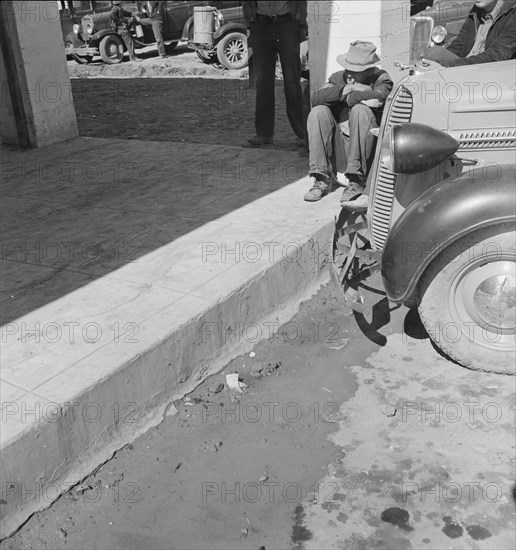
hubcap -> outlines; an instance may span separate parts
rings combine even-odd
[[[245,53],[244,44],[239,40],[233,40],[228,43],[226,50],[226,55],[227,59],[231,62],[237,62],[242,60]]]
[[[114,58],[116,58],[117,57],[119,53],[119,49],[117,43],[113,41],[108,44],[108,53],[109,57]]]
[[[459,329],[465,334],[469,342],[500,351],[514,350],[516,343],[516,263],[508,259],[500,258],[499,254],[495,260],[486,262],[486,258],[479,258],[462,268],[455,278],[450,289],[450,309]]]
[[[483,281],[476,289],[473,300],[478,314],[487,324],[505,329],[515,328],[516,320],[516,306],[515,302],[516,290],[516,279],[508,275],[496,275]]]

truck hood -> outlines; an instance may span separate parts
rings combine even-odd
[[[516,90],[514,86],[514,76],[516,72],[516,60],[446,68],[409,76],[402,84],[411,92],[413,99],[413,119],[448,132],[455,132],[490,129],[513,131],[516,126]]]

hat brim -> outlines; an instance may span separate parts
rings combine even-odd
[[[369,68],[376,67],[380,63],[380,59],[372,63],[365,65],[355,65],[350,63],[346,61],[346,54],[340,55],[336,58],[337,63],[347,70],[355,72],[361,72]]]

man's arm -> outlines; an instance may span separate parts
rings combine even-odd
[[[344,70],[331,75],[327,83],[321,88],[313,92],[311,99],[312,106],[323,105],[331,106],[338,103],[342,103],[341,93],[345,85],[342,77]]]
[[[353,91],[347,96],[347,102],[350,108],[364,100],[378,99],[383,104],[393,88],[393,83],[388,74],[384,72],[377,80],[369,90]]]
[[[469,13],[460,30],[459,33],[451,43],[446,49],[450,52],[460,57],[462,54],[464,47],[466,36],[472,32],[471,28],[475,26],[474,14],[473,11]]]
[[[301,0],[297,2],[298,6],[299,22],[303,25],[307,26],[307,1],[305,0]]]
[[[506,23],[502,32],[492,45],[483,52],[477,55],[469,57],[461,58],[454,60],[443,60],[442,65],[446,67],[466,65],[476,64],[509,60],[516,52],[516,11],[510,15],[510,20]]]

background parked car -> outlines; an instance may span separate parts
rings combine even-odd
[[[71,46],[80,46],[80,42],[77,40],[77,36],[73,32],[73,25],[81,23],[82,18],[86,15],[96,12],[109,12],[113,3],[109,0],[58,0],[58,5],[65,49],[68,58],[70,57],[69,50]]]
[[[249,57],[247,42],[247,30],[241,1],[219,1],[211,3],[211,7],[199,8],[194,11],[194,16],[189,19],[184,28],[183,40],[187,40],[189,48],[195,50],[199,58],[206,63],[218,62],[228,69],[239,69],[248,65]]]
[[[74,44],[69,51],[78,63],[89,63],[95,55],[100,55],[105,63],[114,64],[122,62],[125,51],[125,46],[119,35],[112,30],[110,22],[110,10],[97,12],[84,16],[80,25],[76,24],[71,35],[75,34],[75,43],[73,37],[69,35],[67,39]],[[165,4],[165,10],[163,30],[163,36],[169,50],[173,49],[182,38],[184,25],[192,15],[194,6],[205,6],[210,4],[207,0],[189,1],[174,1],[168,0]],[[151,27],[137,24],[131,29],[136,49],[155,44],[155,38]],[[129,13],[137,12],[137,3],[128,1],[122,3],[122,8]]]

